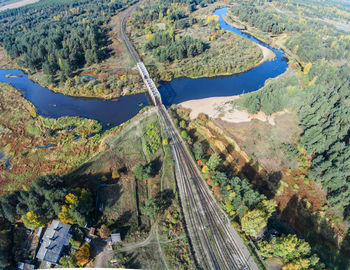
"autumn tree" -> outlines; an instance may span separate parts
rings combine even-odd
[[[88,243],[84,243],[78,250],[76,253],[74,257],[77,264],[81,267],[85,266],[89,261],[90,257],[90,244]]]
[[[273,238],[269,241],[262,241],[258,243],[259,251],[261,255],[268,258],[273,257],[280,257],[285,265],[283,268],[284,270],[299,269],[308,269],[313,267],[320,261],[316,254],[312,255],[310,244],[303,239],[299,239],[295,234],[290,234],[288,235],[283,235],[277,238]]]
[[[273,200],[262,200],[264,201],[260,202],[254,210],[249,211],[243,216],[241,221],[242,229],[246,234],[256,238],[263,228],[265,228],[267,225],[268,220],[272,214],[275,210],[277,206],[276,202]]]
[[[31,230],[35,230],[36,228],[45,226],[45,222],[38,217],[33,211],[29,211],[31,212],[28,212],[24,215],[22,216],[22,220],[25,227]]]
[[[103,224],[102,224],[99,230],[98,230],[100,237],[106,239],[110,236],[111,232],[107,225]]]
[[[58,215],[59,219],[64,223],[72,224],[76,223],[80,226],[85,226],[87,222],[87,219],[92,209],[93,203],[92,199],[92,195],[90,191],[86,189],[76,188],[65,196],[65,205],[61,206],[61,211]]]
[[[68,205],[64,205],[61,207],[61,211],[58,215],[59,220],[64,223],[70,224],[74,224],[74,221],[71,215],[71,210]]]

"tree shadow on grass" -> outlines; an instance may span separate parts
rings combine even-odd
[[[275,197],[276,193],[280,186],[280,182],[282,178],[282,173],[278,171],[279,172],[274,172],[269,175],[267,180],[262,173],[258,173],[258,169],[255,167],[258,167],[258,163],[254,165],[248,162],[241,168],[240,175],[249,180],[249,182],[253,184],[258,190],[269,198],[271,198]]]
[[[118,218],[113,224],[109,226],[112,232],[119,232],[121,235],[122,239],[124,239],[128,233],[129,233],[132,228],[136,229],[137,225],[137,222],[135,225],[132,221],[134,214],[132,211],[126,211],[120,216]]]
[[[172,201],[175,197],[173,190],[169,189],[165,189],[167,190],[159,191],[155,197],[155,199],[162,212],[166,210],[167,208],[171,206],[172,202]]]

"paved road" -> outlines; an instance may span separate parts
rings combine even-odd
[[[160,99],[159,101],[154,102],[158,109],[158,113],[159,117],[162,122],[171,141],[170,145],[177,170],[177,182],[180,192],[181,203],[184,211],[185,219],[197,261],[201,269],[232,269],[257,270],[258,268],[239,235],[234,229],[229,220],[209,190],[185,145]],[[126,17],[134,10],[130,9],[124,16],[121,26],[121,31],[126,44],[136,63],[140,63],[141,61],[137,53],[131,44],[124,30]],[[148,72],[144,73],[142,69],[139,69],[142,77],[148,76]],[[145,79],[144,81],[146,85],[149,82]]]

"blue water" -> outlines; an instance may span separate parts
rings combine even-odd
[[[336,26],[337,29],[349,32],[350,30],[350,28],[341,26]]]
[[[38,114],[47,117],[56,118],[64,116],[76,116],[98,120],[102,124],[104,128],[110,128],[119,125],[135,116],[140,110],[148,104],[147,96],[144,93],[140,94],[121,97],[117,100],[106,100],[94,98],[73,97],[64,95],[60,93],[56,93],[30,80],[27,74],[17,69],[12,69],[8,70],[0,70],[0,82],[10,83],[14,87],[23,92],[23,96],[27,99],[37,108]],[[22,77],[6,77],[6,75],[20,76]]]
[[[10,170],[12,167],[12,166],[10,162],[10,158],[8,158],[6,157],[6,153],[4,152],[0,152],[0,161],[5,161],[5,168],[6,170]]]
[[[148,102],[146,94],[140,94],[122,97],[117,100],[105,100],[93,98],[73,97],[53,92],[47,88],[43,87],[29,79],[27,74],[17,69],[0,70],[0,82],[10,83],[13,86],[23,92],[23,96],[27,99],[37,108],[38,114],[47,117],[56,118],[64,116],[76,116],[98,120],[102,124],[104,129],[119,125],[135,116]],[[218,15],[221,28],[238,34],[254,42],[258,43],[271,49],[277,55],[274,60],[265,62],[259,66],[252,69],[246,72],[229,76],[206,78],[192,79],[184,77],[175,79],[170,82],[162,82],[159,89],[165,106],[193,99],[198,99],[210,97],[231,96],[255,91],[262,87],[267,79],[275,77],[286,71],[287,63],[282,51],[272,48],[244,32],[225,23],[221,15],[227,14],[227,8],[222,8],[216,10],[213,14]]]
[[[90,80],[97,80],[97,78],[90,76],[86,75],[83,75],[79,77],[85,79]]]
[[[222,15],[227,14],[227,8],[222,8],[216,10],[213,14],[219,16],[219,24],[222,29],[236,33],[245,38],[269,48],[276,54],[276,58],[274,60],[265,62],[259,66],[243,73],[227,76],[208,78],[202,78],[194,79],[183,77],[174,79],[170,82],[161,82],[159,89],[164,104],[168,106],[175,103],[176,104],[189,100],[206,98],[211,97],[217,97],[238,95],[244,93],[255,91],[262,87],[268,78],[273,78],[285,72],[287,68],[287,62],[283,55],[282,51],[275,49],[238,29],[229,25],[223,20]]]
[[[44,149],[56,146],[56,144],[49,144],[45,145],[37,145],[38,148]]]

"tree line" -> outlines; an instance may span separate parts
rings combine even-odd
[[[12,252],[10,243],[11,235],[10,225],[22,219],[23,225],[32,231],[41,226],[45,227],[49,222],[58,217],[63,223],[76,224],[83,228],[91,219],[92,212],[94,208],[93,197],[90,191],[84,188],[73,188],[68,185],[64,179],[56,175],[47,175],[36,179],[32,184],[24,190],[18,191],[14,191],[3,196],[0,200],[0,232],[0,250],[6,250],[6,252],[0,252],[0,266],[4,268],[10,264],[10,257]]]
[[[313,252],[309,243],[303,239],[299,238],[289,230],[281,231],[282,226],[276,226],[280,223],[277,218],[277,203],[272,199],[269,200],[265,195],[254,189],[247,179],[237,175],[233,172],[231,167],[226,165],[223,159],[215,152],[211,149],[206,140],[200,141],[193,131],[189,133],[188,128],[189,121],[188,114],[175,106],[172,106],[170,111],[175,123],[181,131],[182,137],[186,140],[207,184],[230,218],[233,223],[237,224],[241,232],[255,242],[259,248],[260,255],[266,258],[277,257],[281,257],[283,264],[283,269],[325,269],[325,265],[320,260],[318,256]],[[206,117],[200,117],[199,121],[205,125]],[[271,233],[277,229],[278,231],[277,236]]]
[[[44,0],[34,5],[18,9],[2,12],[0,16],[0,40],[8,54],[22,66],[34,72],[38,71],[42,71],[49,76],[60,75],[59,79],[62,81],[72,76],[74,71],[86,65],[90,65],[100,61],[108,56],[108,51],[106,47],[108,44],[107,28],[105,26],[111,16],[131,2],[129,1],[115,1],[111,2],[106,0],[95,2],[84,0],[75,1],[71,0],[66,0],[58,2],[51,0]]]
[[[153,56],[161,62],[166,62],[164,61],[172,62],[172,61],[190,57],[194,57],[202,53],[207,47],[205,43],[199,39],[195,39],[189,36],[179,36],[177,39],[173,34],[173,37],[168,33],[159,32],[154,35],[150,41],[145,44],[145,51],[152,50]]]

